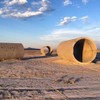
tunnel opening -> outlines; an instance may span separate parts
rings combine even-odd
[[[51,47],[49,46],[45,46],[41,48],[41,53],[46,56],[50,56],[51,55],[53,51]]]
[[[83,62],[83,51],[85,40],[86,39],[83,39],[79,40],[79,41],[75,43],[74,48],[74,56],[79,62]]]
[[[44,50],[45,54],[51,53],[50,52],[50,47],[46,46],[45,48],[44,46]]]

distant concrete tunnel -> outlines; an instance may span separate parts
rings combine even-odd
[[[41,52],[43,56],[49,56],[53,53],[53,49],[49,46],[45,46],[41,48]]]
[[[72,63],[76,63],[83,64],[92,62],[95,58],[96,57],[97,49],[95,44],[92,39],[85,37],[87,38],[84,37],[80,37],[82,38],[77,38],[72,40],[66,41],[60,43],[57,49],[58,56],[65,60],[66,60],[66,62]]]
[[[24,54],[24,48],[22,44],[18,43],[0,43],[0,60],[14,59],[18,59],[23,58]]]

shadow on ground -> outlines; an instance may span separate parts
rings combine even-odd
[[[52,54],[54,55],[46,56],[38,56],[30,57],[26,57],[22,58],[22,60],[26,60],[33,59],[45,58],[56,57],[58,55],[56,54]]]
[[[92,62],[97,63],[100,61],[100,53],[97,53],[95,60]]]

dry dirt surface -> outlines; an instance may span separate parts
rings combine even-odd
[[[27,52],[25,56],[22,60],[8,60],[0,62],[0,100],[100,100],[100,55],[97,56],[94,62],[96,62],[88,65],[71,65],[56,63],[57,60],[59,60],[59,57],[54,54],[53,56],[49,57],[40,56],[42,55],[39,53],[34,54],[34,52],[29,53]]]

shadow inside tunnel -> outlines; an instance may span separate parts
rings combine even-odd
[[[54,55],[46,56],[39,56],[27,57],[22,58],[21,60],[25,60],[34,59],[47,58],[49,58],[59,56],[56,54],[52,54]]]

